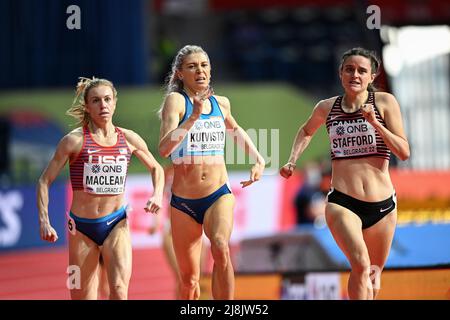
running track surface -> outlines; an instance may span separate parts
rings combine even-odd
[[[63,300],[70,299],[69,291],[66,287],[68,260],[68,252],[66,248],[42,251],[29,251],[0,254],[0,300],[10,299],[39,300]],[[163,251],[159,248],[147,248],[143,249],[133,249],[133,270],[129,290],[129,300],[157,300],[170,300],[174,299],[175,280],[165,259]]]

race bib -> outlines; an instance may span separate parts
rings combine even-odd
[[[376,137],[375,130],[372,125],[365,121],[348,122],[340,121],[333,124],[330,128],[330,132],[331,152],[337,157],[363,156],[373,154],[377,152]]]
[[[96,194],[120,194],[124,192],[127,169],[127,161],[118,161],[114,163],[84,163],[83,182],[85,192]]]
[[[187,151],[191,153],[194,152],[213,152],[218,151],[223,152],[225,144],[225,123],[221,117],[212,117],[208,119],[199,119],[195,122],[193,127],[189,130],[187,138]]]
[[[76,235],[76,225],[74,219],[69,216],[68,215],[67,226],[69,231],[72,235]]]

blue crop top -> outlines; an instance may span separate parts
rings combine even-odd
[[[223,155],[224,151],[226,132],[224,117],[217,101],[212,95],[209,99],[211,106],[211,112],[208,114],[201,114],[200,118],[196,120],[194,124],[177,148],[171,153],[170,157],[172,161],[185,156],[190,156],[219,155]],[[185,113],[179,124],[180,125],[185,122],[188,117],[193,113],[193,105],[186,92],[181,92],[185,98]]]

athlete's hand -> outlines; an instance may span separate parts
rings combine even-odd
[[[159,211],[162,207],[162,194],[161,196],[157,195],[153,195],[147,202],[146,206],[144,209],[147,213],[151,213],[158,214]]]
[[[58,238],[58,236],[56,230],[48,223],[41,223],[40,228],[40,233],[41,239],[50,242],[56,242]]]
[[[248,186],[257,181],[259,181],[263,173],[265,167],[265,163],[264,160],[261,160],[256,163],[256,164],[252,166],[250,174],[250,179],[246,181],[242,181],[239,183],[243,186],[241,187],[244,188]]]
[[[365,104],[361,106],[361,112],[364,118],[371,124],[375,123],[377,120],[376,118],[373,104]]]
[[[280,170],[280,175],[285,178],[287,179],[291,177],[296,167],[296,165],[290,162],[289,162],[283,166]]]
[[[197,119],[201,116],[203,109],[204,101],[210,97],[212,94],[213,96],[213,91],[211,87],[208,87],[205,91],[201,93],[197,92],[195,96],[193,98],[193,109],[192,116],[196,119]]]

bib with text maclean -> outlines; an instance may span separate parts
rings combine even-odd
[[[130,160],[131,154],[122,131],[116,127],[118,138],[116,145],[112,146],[103,146],[96,143],[87,128],[83,128],[84,133],[84,142],[82,150],[74,162],[70,164],[70,171],[72,186],[74,190],[83,190],[88,193],[102,195],[111,195],[122,194],[125,190],[125,185],[128,167]]]

